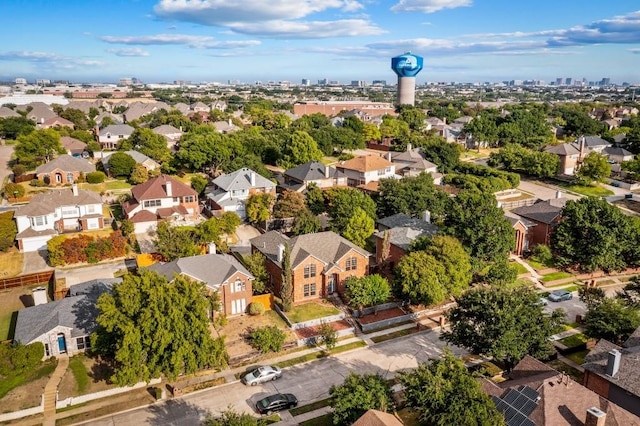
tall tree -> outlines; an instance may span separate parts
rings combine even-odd
[[[377,199],[377,209],[380,217],[387,217],[399,213],[404,213],[413,216],[420,217],[423,212],[427,210],[431,212],[433,218],[436,219],[443,216],[447,208],[449,198],[447,194],[439,189],[434,185],[432,176],[427,173],[422,173],[415,177],[406,177],[400,180],[394,179],[381,179],[379,186],[379,195]]]
[[[285,168],[293,167],[314,160],[320,160],[323,155],[316,142],[307,132],[301,131],[294,131],[290,136],[283,148],[282,153],[282,158],[280,161],[280,165]]]
[[[196,236],[194,232],[188,228],[174,227],[163,221],[158,224],[155,242],[159,253],[168,261],[172,261],[180,258],[199,254],[200,250],[196,243]]]
[[[298,217],[306,208],[304,196],[300,193],[295,191],[286,190],[280,194],[275,203],[273,209],[273,216],[278,218]]]
[[[370,374],[360,375],[351,372],[345,379],[342,385],[335,385],[330,388],[331,406],[333,409],[333,425],[351,425],[368,410],[371,409],[387,412],[393,409],[393,399],[390,386],[382,376]]]
[[[429,239],[425,252],[441,263],[445,270],[445,274],[439,278],[446,289],[449,295],[458,296],[469,287],[472,277],[472,269],[470,257],[460,242],[456,238],[449,236],[435,236]]]
[[[346,228],[357,207],[364,210],[370,218],[375,219],[376,205],[372,198],[368,195],[356,189],[346,188],[333,188],[328,190],[324,193],[327,203],[326,210],[331,218],[331,228],[338,233],[342,233]]]
[[[564,321],[564,312],[559,309],[547,315],[539,301],[539,295],[532,289],[524,287],[510,288],[502,287],[481,287],[468,291],[457,299],[457,306],[446,314],[451,326],[449,331],[443,333],[441,338],[450,343],[467,348],[472,353],[490,356],[503,363],[509,370],[527,354],[538,358],[550,355],[554,350],[548,338],[559,331]]]
[[[271,211],[274,199],[273,195],[266,193],[262,194],[252,194],[247,200],[245,204],[247,218],[253,225],[268,220],[271,216]]]
[[[365,247],[368,238],[373,234],[375,227],[374,221],[361,207],[356,207],[352,215],[348,220],[347,225],[342,234],[347,239],[353,243],[361,247]]]
[[[634,306],[630,306],[621,299],[617,298],[603,298],[596,302],[589,305],[584,318],[584,324],[588,335],[597,339],[605,339],[616,344],[622,344],[640,325],[640,309]]]
[[[300,235],[318,232],[322,229],[321,221],[317,216],[313,215],[309,209],[305,207],[295,218],[291,232],[292,234],[296,235]]]
[[[41,163],[51,161],[56,155],[65,153],[60,142],[60,135],[54,129],[43,129],[33,131],[29,133],[18,136],[15,148],[15,155],[18,163],[34,167]]]
[[[594,181],[599,182],[610,176],[611,172],[611,167],[606,156],[597,152],[591,152],[584,158],[581,166],[577,171],[576,175],[581,182],[588,185]]]
[[[449,295],[443,281],[446,271],[443,265],[434,257],[423,251],[417,251],[408,254],[402,258],[394,270],[396,277],[395,283],[400,293],[411,300],[412,303],[428,305],[442,303]]]
[[[398,377],[405,390],[406,405],[416,410],[419,414],[420,424],[425,424],[442,426],[455,425],[480,425],[493,426],[504,425],[504,418],[489,397],[483,390],[480,384],[467,369],[462,361],[454,356],[450,350],[445,348],[442,359],[433,359],[427,364],[422,364],[416,369],[399,373]]]
[[[133,132],[127,142],[136,150],[161,163],[167,162],[171,156],[171,152],[167,145],[167,141],[163,136],[156,133],[152,130],[147,128],[138,128]]]
[[[115,177],[130,177],[137,163],[131,156],[123,152],[115,152],[108,157],[108,162],[109,172]]]
[[[293,286],[291,264],[291,252],[289,244],[285,242],[284,247],[283,258],[281,263],[282,271],[282,280],[280,295],[282,301],[283,309],[286,313],[291,310],[293,301]]]
[[[256,251],[250,255],[244,257],[244,263],[249,271],[254,277],[252,284],[253,294],[261,294],[265,292],[268,278],[268,273],[265,265],[266,257],[260,252]]]
[[[191,374],[206,367],[219,368],[226,366],[227,357],[223,338],[212,339],[207,312],[208,303],[203,285],[192,281],[183,276],[177,276],[170,284],[162,275],[143,269],[139,275],[129,274],[124,276],[123,282],[114,286],[112,292],[104,293],[98,300],[97,306],[99,314],[96,320],[99,329],[92,335],[92,348],[102,355],[114,360],[115,372],[111,380],[120,385],[131,385],[141,380],[148,381],[163,374],[172,380],[181,374]]]

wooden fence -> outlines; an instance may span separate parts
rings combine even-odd
[[[14,277],[0,279],[0,290],[4,290],[8,289],[21,287],[42,284],[49,284],[54,274],[53,270],[49,271],[35,273],[22,275]]]

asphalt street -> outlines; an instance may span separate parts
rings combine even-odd
[[[557,302],[548,301],[548,305],[545,307],[545,311],[549,313],[559,308],[563,309],[566,314],[566,320],[569,324],[576,320],[576,315],[581,315],[583,318],[586,312],[586,307],[584,303],[579,299],[577,290],[571,294],[573,294],[573,298],[569,300]]]
[[[208,412],[218,413],[230,407],[239,412],[245,412],[258,416],[254,408],[257,400],[274,393],[294,393],[302,405],[316,400],[328,398],[330,386],[341,384],[349,372],[364,373],[378,373],[389,379],[399,370],[414,368],[420,363],[440,356],[446,343],[439,340],[439,332],[431,330],[392,340],[371,346],[285,369],[283,377],[276,381],[251,387],[237,382],[218,387],[188,394],[183,397],[161,402],[151,406],[113,415],[100,419],[84,423],[98,426],[131,425],[200,425]],[[452,347],[455,354],[460,355],[466,354],[463,349]]]

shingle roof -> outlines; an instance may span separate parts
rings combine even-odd
[[[559,217],[563,207],[567,200],[564,198],[540,201],[539,201],[532,205],[515,208],[511,212],[517,215],[531,220],[537,222],[548,224],[552,223]]]
[[[424,170],[433,168],[437,167],[435,164],[429,161],[424,158],[422,152],[424,151],[420,147],[400,152],[391,152],[391,161],[394,163],[410,163],[409,167],[420,170]]]
[[[197,192],[187,185],[167,175],[161,175],[141,184],[137,185],[130,190],[135,200],[139,201],[152,199],[167,198],[166,186],[167,182],[171,182],[172,193],[171,197],[197,196]]]
[[[219,176],[212,182],[218,187],[228,192],[234,190],[248,190],[252,188],[274,188],[276,184],[250,169],[246,168],[242,168],[231,173]],[[251,186],[251,179],[252,173],[255,177],[255,185]]]
[[[379,238],[384,238],[385,231],[389,233],[389,242],[394,245],[403,249],[403,250],[407,250],[412,242],[416,239],[424,236],[431,237],[439,233],[440,228],[437,226],[420,220],[421,224],[417,222],[412,226],[394,227],[387,230],[377,232],[375,236]]]
[[[66,188],[62,189],[58,189],[39,194],[33,197],[28,204],[17,209],[14,216],[40,216],[55,211],[56,207],[95,204],[102,204],[102,200],[100,195],[94,192],[86,190],[78,190],[78,195],[74,197],[72,188]]]
[[[67,151],[74,152],[83,152],[86,148],[87,144],[77,139],[67,136],[63,136],[60,140],[62,145]]]
[[[594,135],[589,135],[591,136],[584,136],[585,146],[589,148],[590,148],[598,146],[609,146],[612,144],[611,143],[598,136]],[[579,139],[575,141],[576,145],[579,146],[581,142],[580,143],[580,139]]]
[[[353,170],[361,172],[366,172],[370,171],[379,170],[388,167],[393,166],[393,163],[382,157],[375,155],[367,155],[363,156],[360,156],[340,163],[336,168],[342,169],[346,169]]]
[[[397,214],[383,218],[377,220],[377,223],[389,229],[395,227],[410,226],[420,220],[403,213],[397,213]]]
[[[352,426],[401,426],[404,424],[399,420],[393,414],[387,413],[372,409],[370,409],[354,422]]]
[[[106,136],[108,133],[114,135],[126,135],[130,136],[135,129],[127,124],[114,124],[106,127],[100,130],[99,135],[102,136]]]
[[[16,112],[5,106],[1,106],[0,109],[0,117],[4,118],[11,117],[21,117],[19,116],[21,115]]]
[[[580,152],[578,148],[573,144],[569,143],[559,145],[547,146],[544,150],[547,152],[552,153],[558,155],[576,155]]]
[[[149,270],[154,271],[166,277],[169,281],[173,280],[175,275],[184,274],[192,278],[202,282],[211,288],[215,289],[224,284],[237,272],[244,274],[250,279],[255,279],[239,261],[230,255],[224,254],[214,254],[210,254],[186,257],[162,264],[155,264],[148,267]]]
[[[625,342],[624,341],[623,347],[628,348],[639,346],[640,346],[640,327],[638,327],[629,337]]]
[[[152,129],[154,133],[162,135],[174,134],[178,133],[182,134],[183,132],[180,130],[171,125],[166,125],[166,124],[154,128]]]
[[[268,258],[277,263],[278,251],[278,245],[288,243],[291,250],[291,266],[294,268],[310,255],[316,257],[327,265],[333,264],[343,257],[347,253],[352,249],[366,257],[372,256],[369,252],[357,246],[334,232],[330,231],[300,235],[292,238],[290,238],[276,231],[270,231],[262,235],[251,239],[251,244]]]
[[[318,161],[311,161],[294,168],[289,169],[284,172],[284,175],[303,182],[326,179],[325,174],[326,169],[329,169],[329,178],[339,178],[347,176],[335,168],[324,164]]]
[[[76,158],[70,155],[64,154],[42,165],[38,166],[35,170],[36,174],[50,173],[57,169],[67,172],[75,172],[73,171],[88,173],[96,171],[95,165],[86,159]]]
[[[623,148],[619,147],[612,147],[610,146],[603,149],[603,153],[610,155],[625,156],[631,156],[634,154],[633,153]]]
[[[608,359],[608,352],[614,349],[618,350],[621,354],[619,370],[614,377],[607,379],[612,383],[632,394],[636,396],[640,396],[640,346],[636,346],[624,348],[614,344],[604,339],[600,339],[598,342],[585,358],[583,368],[606,378],[606,370]]]
[[[57,125],[62,126],[68,126],[73,127],[74,123],[68,120],[58,116],[54,116],[54,117],[49,118],[42,122],[42,126],[53,126]]]

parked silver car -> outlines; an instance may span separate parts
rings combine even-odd
[[[280,378],[282,374],[282,370],[278,367],[274,366],[262,366],[250,372],[241,379],[244,384],[253,386],[262,383]]]
[[[547,297],[550,300],[554,302],[558,302],[572,299],[573,297],[572,293],[566,290],[565,290],[559,289],[561,290],[556,290],[551,292]]]

